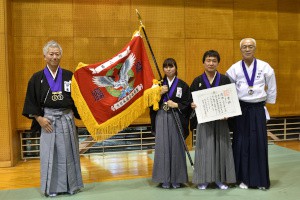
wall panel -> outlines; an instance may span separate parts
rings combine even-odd
[[[299,0],[287,0],[283,1],[278,1],[278,20],[279,28],[278,32],[280,41],[281,40],[300,40],[300,25],[299,27],[300,21],[300,4]]]
[[[72,0],[59,0],[33,1],[13,0],[12,14],[13,20],[13,34],[16,36],[27,37],[25,36],[32,37],[47,36],[51,37],[64,36],[73,36],[73,14],[72,16],[73,9]]]
[[[279,64],[280,68],[279,72],[277,76],[278,85],[280,86],[278,92],[278,102],[277,106],[279,107],[279,115],[284,116],[299,116],[300,108],[300,88],[299,84],[300,76],[300,70],[299,66],[300,54],[292,52],[299,52],[300,46],[300,41],[279,41]]]
[[[215,0],[207,0],[203,1],[195,0],[186,1],[185,10],[185,28],[186,38],[213,38],[217,39],[221,38],[228,39],[233,39],[233,0],[227,0],[223,1]]]
[[[233,17],[234,25],[234,38],[241,39],[247,37],[252,37],[258,39],[269,39],[278,40],[278,23],[277,4],[277,0],[263,0],[265,1],[255,0],[250,2],[246,2],[243,0],[234,0],[234,19]]]

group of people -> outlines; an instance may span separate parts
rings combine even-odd
[[[177,64],[173,58],[166,59],[163,64],[164,76],[161,89],[161,98],[158,111],[150,110],[152,130],[155,135],[155,153],[152,180],[158,183],[164,188],[178,188],[188,182],[188,177],[185,151],[186,147],[184,139],[189,135],[189,123],[192,129],[196,129],[195,167],[192,182],[197,185],[197,189],[206,189],[210,183],[214,183],[221,189],[227,189],[229,183],[239,183],[240,188],[256,187],[264,189],[270,188],[265,107],[265,103],[275,103],[276,97],[276,84],[274,71],[269,64],[254,57],[257,42],[251,38],[246,38],[240,41],[240,48],[243,59],[232,65],[224,75],[216,71],[220,61],[220,54],[214,50],[207,51],[203,56],[204,73],[194,79],[190,86],[177,77]],[[34,74],[29,81],[23,111],[23,115],[33,120],[31,129],[34,131],[41,130],[40,140],[41,192],[47,196],[53,197],[61,193],[73,194],[83,188],[79,154],[78,136],[73,117],[80,118],[71,95],[71,86],[72,72],[61,68],[59,64],[63,53],[61,46],[56,41],[50,41],[42,48],[46,65],[44,69]],[[233,135],[233,144],[231,144],[227,119],[198,124],[196,118],[191,116],[191,111],[198,106],[192,100],[191,92],[224,85],[231,83],[235,83],[242,111],[242,115],[234,118]]]
[[[226,75],[221,74],[216,70],[221,60],[218,51],[210,50],[205,52],[202,59],[204,70],[203,74],[195,78],[190,87],[182,80],[177,77],[177,65],[175,60],[171,58],[166,59],[163,64],[164,77],[162,85],[160,107],[158,111],[150,110],[152,130],[155,135],[155,151],[153,173],[152,178],[153,182],[160,183],[162,188],[178,188],[188,182],[186,159],[184,144],[189,131],[189,121],[191,129],[196,129],[195,163],[192,181],[198,189],[205,190],[210,184],[214,184],[221,189],[228,189],[228,184],[237,183],[243,189],[253,188],[266,189],[270,188],[266,119],[266,103],[274,104],[276,100],[276,81],[274,71],[268,63],[255,58],[256,42],[254,38],[243,38],[240,43],[240,48],[242,59],[234,64],[227,70]],[[242,115],[231,118],[202,123],[198,124],[196,116],[190,113],[197,107],[192,98],[191,92],[212,88],[231,83],[235,84],[241,108]],[[233,133],[233,139],[231,143],[228,121],[230,120]]]

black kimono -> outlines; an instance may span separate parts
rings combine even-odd
[[[36,120],[31,116],[34,115],[43,116],[43,107],[54,108],[63,108],[70,109],[74,112],[74,116],[78,119],[80,119],[79,115],[73,101],[71,97],[71,92],[67,92],[63,89],[62,93],[64,97],[63,101],[51,101],[51,91],[49,85],[45,76],[43,70],[35,73],[31,78],[28,83],[27,91],[24,105],[22,115],[28,118],[33,119],[31,129],[32,133],[40,130],[40,126]],[[70,82],[72,78],[73,73],[68,70],[62,69],[63,88],[64,86],[64,82]]]
[[[153,181],[159,183],[184,183],[188,182],[186,159],[183,141],[180,136],[177,125],[175,122],[173,114],[171,110],[166,111],[162,109],[163,103],[163,95],[159,104],[161,108],[156,112],[152,110],[150,111],[152,125],[156,135],[155,140],[155,151],[154,164],[152,178]],[[178,108],[174,109],[177,119],[179,119],[179,125],[183,132],[185,137],[187,137],[189,132],[188,128],[190,109],[190,95],[189,86],[182,80],[178,79],[178,83],[176,87],[172,96],[170,96],[170,99],[178,104]]]

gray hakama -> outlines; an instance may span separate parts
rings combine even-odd
[[[218,121],[209,122],[197,125],[196,135],[195,161],[195,166],[192,183],[199,184],[216,182],[229,183],[235,183],[236,181],[234,162],[231,143],[228,125],[226,120],[216,120]]]
[[[186,158],[184,147],[182,140],[179,136],[177,126],[173,116],[172,111],[165,111],[161,109],[157,111],[156,120],[156,127],[155,150],[154,163],[152,177],[152,182],[163,183],[184,183],[188,182]],[[175,113],[179,119],[177,111]]]
[[[73,112],[71,110],[55,109],[45,108],[45,113],[44,117],[48,118],[51,122],[53,127],[53,133],[46,133],[43,128],[41,132],[40,145],[41,179],[41,190],[43,194],[60,193],[67,192],[71,194],[83,187],[83,183],[81,173],[79,154],[79,147],[77,133],[74,122]]]

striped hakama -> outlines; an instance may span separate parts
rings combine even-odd
[[[161,109],[157,112],[155,124],[156,123],[155,151],[154,162],[152,177],[153,182],[162,183],[184,183],[188,182],[187,168],[185,151],[184,146],[178,132],[178,129],[171,110],[167,111],[167,112]],[[179,117],[177,111],[174,112],[179,120]]]
[[[248,103],[240,101],[242,111],[242,115],[236,117],[236,129],[234,132],[233,148],[235,163],[235,168],[236,172],[237,180],[244,183],[250,187],[262,187],[269,188],[270,186],[269,172],[268,161],[268,147],[267,138],[266,119],[264,107],[264,102],[256,103]]]
[[[195,168],[192,182],[195,184],[200,184],[216,182],[229,183],[235,183],[236,181],[234,166],[234,162],[231,143],[227,121],[225,120],[218,120],[197,125],[195,155]]]
[[[54,193],[62,193],[67,192],[72,194],[83,187],[79,155],[79,147],[77,133],[74,122],[73,112],[71,110],[55,109],[45,108],[45,112],[44,117],[50,120],[53,127],[53,133],[46,133],[43,128],[41,132],[40,145],[41,179],[41,189],[42,193],[48,195]]]

